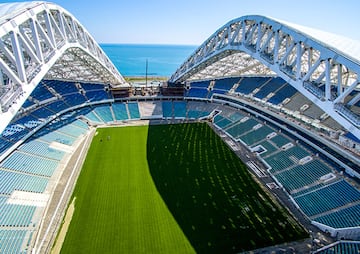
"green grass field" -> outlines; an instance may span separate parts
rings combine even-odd
[[[307,237],[306,232],[278,205],[265,193],[251,177],[244,165],[237,157],[210,128],[207,124],[179,124],[175,125],[159,125],[98,129],[98,134],[94,138],[73,194],[76,198],[74,214],[62,248],[62,253],[192,253],[232,253],[264,247]]]
[[[139,127],[113,128],[98,129],[98,134],[94,138],[75,188],[73,196],[76,197],[75,211],[60,253],[87,253],[174,253],[174,250],[182,250],[178,253],[194,253],[193,249],[169,211],[155,187],[151,178],[146,158],[146,143],[148,132],[148,125]],[[111,140],[106,140],[109,135]]]

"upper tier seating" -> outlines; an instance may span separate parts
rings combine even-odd
[[[256,97],[260,99],[264,99],[266,97],[271,93],[273,93],[280,88],[285,84],[284,80],[281,78],[271,78],[267,83],[262,86],[258,92],[254,94],[254,97]]]
[[[249,94],[255,90],[255,89],[260,87],[269,80],[269,77],[249,77],[242,79],[239,85],[236,89],[235,92],[245,94]]]
[[[238,77],[229,77],[231,78],[218,79],[216,80],[214,85],[214,89],[221,90],[229,91],[234,85],[240,81],[240,78]]]

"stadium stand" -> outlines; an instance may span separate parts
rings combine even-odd
[[[231,77],[227,78],[219,79],[215,80],[214,86],[214,90],[218,90],[229,91],[235,84],[239,83],[240,79],[239,77]]]
[[[194,87],[199,88],[206,88],[207,90],[208,86],[209,88],[210,82],[209,80],[205,80],[203,81],[195,81],[190,83],[190,86],[196,88]]]
[[[118,102],[94,105],[84,108],[73,114],[68,123],[60,124],[60,121],[55,121],[36,132],[13,153],[1,163],[3,177],[13,177],[17,187],[10,184],[2,187],[4,194],[10,195],[14,188],[26,191],[43,192],[58,163],[64,156],[64,152],[50,148],[50,143],[57,142],[70,146],[74,144],[76,139],[85,133],[88,127],[86,123],[75,118],[81,116],[90,123],[97,124],[108,124],[112,122],[134,119],[139,119],[143,116],[159,115],[165,118],[179,118],[198,119],[209,115],[216,109],[220,111],[213,119],[214,125],[225,131],[235,140],[240,140],[250,148],[263,147],[259,155],[271,168],[269,171],[278,182],[287,190],[307,216],[318,222],[340,227],[356,225],[357,221],[350,221],[346,219],[359,212],[357,205],[352,206],[348,204],[359,201],[350,185],[344,185],[344,181],[340,180],[323,183],[320,178],[334,171],[318,159],[313,159],[304,164],[298,163],[304,158],[313,155],[277,130],[251,117],[246,113],[224,105],[219,105],[198,101],[170,101],[134,102]],[[59,94],[65,101],[59,100],[39,108],[35,107],[24,116],[17,120],[17,125],[9,125],[8,129],[1,134],[4,141],[2,150],[4,151],[29,133],[31,129],[42,124],[54,115],[72,106],[78,106],[87,101],[79,90],[83,89],[87,91],[86,96],[90,93],[94,93],[94,102],[111,99],[105,90],[91,84],[77,84],[66,82],[53,82],[47,81],[46,88],[43,86],[39,89],[49,89]],[[266,78],[248,78],[242,79],[237,89],[242,85],[246,87],[247,82],[257,82],[258,91],[253,96],[265,98],[272,92],[272,98],[289,86],[279,80]],[[214,88],[229,91],[239,79],[223,79],[215,81]],[[328,200],[323,197],[332,197],[333,193],[339,193],[340,190],[345,190],[345,196],[341,196],[342,203],[334,199]],[[302,100],[294,95],[286,106],[297,107],[301,108],[304,104],[293,102]],[[21,174],[30,174],[29,179],[32,187],[28,187],[22,182],[25,176]],[[196,85],[205,88],[211,83],[205,82]],[[43,99],[48,100],[48,97],[42,98],[34,94],[39,102]],[[69,88],[70,93],[61,89],[62,85]],[[308,115],[316,118],[320,117],[320,113]],[[71,100],[74,96],[82,98],[79,100]],[[29,219],[35,208],[29,210]],[[275,84],[273,87],[271,80],[276,80]],[[312,107],[308,107],[304,112],[309,111]],[[4,207],[5,211],[14,211]],[[344,215],[344,219],[339,219],[340,215]],[[341,185],[338,189],[334,183]]]
[[[35,214],[43,214],[44,208],[36,205],[14,204],[10,203],[13,194],[17,191],[28,194],[45,194],[52,190],[57,179],[58,167],[65,162],[67,153],[72,150],[94,125],[105,125],[119,121],[146,119],[171,119],[176,118],[196,120],[208,117],[216,127],[224,132],[235,142],[239,141],[251,151],[257,151],[258,158],[267,166],[270,174],[314,225],[336,237],[354,236],[359,238],[360,218],[360,195],[357,185],[352,185],[348,178],[337,168],[340,162],[328,163],[322,159],[328,154],[319,156],[299,142],[291,130],[279,131],[291,126],[277,127],[267,123],[261,118],[266,115],[265,107],[253,114],[254,105],[267,102],[266,107],[278,114],[278,120],[289,118],[298,125],[303,124],[296,115],[304,116],[310,119],[309,130],[314,123],[313,133],[317,133],[319,121],[330,128],[327,134],[346,137],[358,144],[358,138],[354,139],[339,122],[324,114],[319,105],[300,93],[292,86],[272,73],[253,73],[236,77],[215,77],[184,82],[186,90],[185,98],[149,97],[134,96],[123,100],[115,101],[108,84],[122,83],[121,75],[103,60],[100,53],[97,66],[107,66],[103,76],[89,75],[91,83],[70,81],[65,74],[62,81],[56,74],[52,80],[51,75],[61,71],[61,67],[49,73],[25,99],[20,99],[23,103],[18,107],[9,105],[9,102],[16,104],[17,100],[12,101],[6,96],[2,96],[1,113],[14,113],[8,120],[0,138],[0,251],[4,253],[27,253],[34,231],[39,228],[41,218]],[[334,104],[333,111],[359,127],[360,102],[352,100],[358,96],[358,91],[353,91],[345,101],[354,105]],[[342,241],[315,253],[359,253],[359,242],[342,242]],[[23,69],[23,75],[30,73],[29,77],[16,78],[26,81],[19,85],[8,77],[3,78],[10,85],[29,86],[27,80],[32,81],[43,66],[26,63]],[[324,99],[326,87],[322,81],[313,81],[303,82],[302,86],[320,101]],[[84,53],[102,52],[95,42],[80,44]],[[69,41],[63,39],[61,34],[50,34],[55,38],[62,38],[61,45],[48,50],[56,52]],[[295,78],[294,67],[279,66],[283,75],[291,74]],[[232,107],[227,100],[214,99],[214,94],[224,94],[232,96]],[[326,101],[333,102],[337,95],[337,91],[331,88]],[[69,66],[78,66],[80,76],[86,70],[90,71],[70,62]],[[29,55],[27,46],[22,46],[23,55]],[[10,32],[15,34],[23,28],[18,29],[16,22],[11,23],[17,30]],[[23,92],[14,91],[14,97],[21,97],[26,88]],[[10,61],[4,61],[3,65],[17,61],[18,56]],[[273,56],[260,52],[268,61]],[[53,52],[45,57],[58,56]],[[14,65],[6,73],[19,67]],[[355,149],[356,145],[352,144],[348,149]],[[238,102],[237,97],[248,103]],[[273,109],[270,104],[281,106]],[[249,48],[255,49],[253,45],[245,45]],[[227,40],[216,40],[223,44]],[[223,47],[213,47],[219,51]],[[107,80],[105,76],[115,76]],[[10,51],[2,55],[13,54]],[[34,19],[41,14],[33,15]],[[77,33],[84,32],[80,28]]]
[[[0,169],[0,175],[2,180],[0,187],[0,193],[9,195],[15,190],[19,190],[28,192],[32,192],[43,193],[50,179],[43,177],[14,172],[9,171],[4,169]]]
[[[58,80],[44,80],[43,82],[49,87],[51,87],[57,93],[61,95],[74,94],[79,93],[79,89],[76,86],[74,82],[66,82]],[[101,87],[100,89],[102,89]]]
[[[217,107],[210,103],[206,103],[194,101],[188,101],[187,104],[187,118],[190,119],[199,119],[203,117],[209,116],[211,112]]]
[[[163,113],[163,117],[166,118],[172,118],[173,116],[173,105],[172,101],[163,101],[162,103]]]
[[[234,139],[236,139],[244,133],[251,131],[251,130],[254,126],[258,124],[258,123],[255,119],[251,118],[244,118],[239,121],[232,124],[228,127],[226,128],[226,132],[230,134],[230,136]]]
[[[251,146],[256,143],[259,142],[267,137],[270,133],[274,132],[275,131],[271,128],[263,125],[259,128],[250,132],[239,136],[240,139],[249,146]]]
[[[51,148],[48,143],[43,142],[38,140],[29,140],[29,141],[25,143],[18,148],[19,151],[23,151],[29,154],[31,154],[39,156],[43,156],[46,158],[52,159],[60,161],[63,157],[64,156],[64,152]]]
[[[19,205],[13,204],[8,204],[7,201],[7,197],[0,197],[0,205],[1,209],[0,212],[2,215],[0,219],[0,226],[15,227],[26,227],[30,225],[32,220],[32,218],[36,208],[36,206]]]
[[[360,220],[358,215],[360,211],[360,206],[359,204],[341,209],[339,209],[331,213],[318,217],[314,219],[315,221],[334,228],[350,228],[360,224]]]
[[[28,231],[24,230],[15,230],[9,229],[7,230],[0,230],[0,249],[1,249],[3,253],[21,253],[22,251],[21,246],[22,248],[23,240]]]
[[[276,92],[273,96],[268,99],[268,103],[269,102],[276,105],[282,104],[286,99],[290,99],[297,91],[295,88],[288,84],[285,84],[278,90]]]
[[[187,106],[186,102],[180,101],[174,101],[173,103],[173,107],[174,115],[172,115],[176,118],[186,118],[187,110]]]
[[[191,97],[204,98],[208,98],[209,91],[208,90],[203,88],[191,87],[186,94],[187,97]]]
[[[111,110],[110,109],[110,105],[104,104],[106,105],[99,105],[95,106],[94,111],[99,118],[104,122],[106,123],[110,123],[114,121]]]
[[[58,161],[43,158],[24,153],[18,152],[14,152],[0,164],[0,167],[17,171],[29,173],[36,175],[45,176],[51,176],[55,170],[58,165]]]
[[[286,108],[287,108],[292,111],[300,111],[300,110],[304,105],[308,105],[312,103],[306,98],[306,97],[301,94],[297,92],[294,96],[291,97],[289,102],[287,103],[286,104]]]
[[[116,120],[118,121],[125,120],[129,119],[126,109],[126,104],[124,103],[119,103],[117,102],[112,104],[112,109],[114,113],[115,117]]]
[[[251,93],[255,90],[257,89],[267,82],[270,79],[267,77],[247,77],[249,78],[242,79],[239,85],[236,89],[235,92],[238,93],[246,94],[247,95]]]
[[[138,103],[128,103],[127,106],[128,106],[129,114],[131,119],[140,119],[140,114],[139,110]]]
[[[319,179],[333,171],[317,157],[304,164],[299,164],[303,158],[313,155],[294,141],[277,130],[250,116],[246,113],[224,105],[220,105],[199,101],[159,101],[148,102],[121,102],[93,105],[69,114],[62,119],[66,122],[55,121],[42,128],[34,134],[25,142],[0,165],[3,179],[14,178],[10,181],[15,184],[0,185],[0,189],[4,195],[10,195],[14,189],[26,191],[43,193],[59,162],[64,156],[64,152],[50,148],[50,143],[57,142],[70,146],[74,144],[76,139],[87,131],[88,125],[83,121],[75,118],[82,117],[91,123],[104,124],[123,120],[138,119],[142,116],[160,115],[165,118],[171,118],[176,117],[192,119],[208,116],[216,109],[219,113],[215,115],[213,121],[215,125],[226,132],[234,139],[239,139],[250,148],[260,146],[265,149],[258,155],[271,167],[270,172],[277,181],[287,190],[307,216],[320,223],[340,227],[357,225],[358,221],[348,220],[359,212],[359,205],[349,205],[359,200],[358,191],[342,180],[333,180],[329,182],[324,182]],[[32,207],[7,208],[3,206],[4,211],[11,213],[17,209],[26,212],[28,217],[24,219],[25,224],[30,221],[36,208]],[[342,190],[343,195],[339,200],[333,199],[333,193],[338,193]],[[57,111],[62,111],[62,107],[54,107],[48,117],[50,117]],[[15,223],[19,223],[16,218],[6,214],[7,218],[14,218]],[[22,166],[26,160],[28,167]],[[32,121],[28,118],[25,122]],[[102,94],[102,90],[96,90]],[[324,197],[330,197],[330,201]],[[9,141],[10,145],[14,143]]]
[[[271,79],[260,88],[259,91],[254,94],[254,97],[261,99],[264,99],[271,94],[273,94],[284,85],[284,80],[280,78],[276,77]]]
[[[151,117],[158,118],[162,118],[163,114],[163,110],[162,108],[161,101],[146,102],[144,101],[145,102],[140,102],[138,103],[139,107],[140,117],[143,118],[153,118]]]

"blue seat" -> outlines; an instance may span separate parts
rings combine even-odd
[[[210,81],[208,80],[204,80],[206,81],[194,81],[190,83],[190,87],[204,88],[208,88],[209,84],[210,86]]]
[[[61,95],[79,93],[79,91],[74,82],[63,81],[55,80],[44,80],[43,82],[54,89],[55,91]]]
[[[163,101],[162,104],[163,113],[163,117],[173,117],[173,103],[170,101]]]
[[[291,98],[297,91],[294,87],[289,84],[286,84],[277,91],[276,91],[275,95],[270,98],[269,98],[268,102],[277,105],[281,103],[287,98]]]
[[[102,121],[109,123],[114,121],[110,108],[110,105],[108,104],[104,105],[98,105],[94,107],[94,110],[99,117],[100,117]]]
[[[236,89],[235,92],[239,93],[248,94],[249,94],[257,88],[261,87],[269,78],[267,77],[246,77],[242,79],[239,85]]]
[[[240,78],[238,77],[231,77],[227,78],[219,79],[215,80],[214,89],[221,90],[229,91],[234,85],[240,81]]]
[[[186,95],[186,97],[192,97],[203,98],[207,98],[209,91],[207,89],[203,88],[201,88],[191,87]]]
[[[121,120],[125,120],[129,119],[129,117],[126,108],[126,104],[124,103],[114,103],[113,102],[112,107],[116,120],[121,121]]]
[[[129,103],[127,104],[130,115],[130,118],[133,119],[140,119],[140,114],[139,110],[138,103]]]
[[[282,78],[276,77],[278,78],[273,78],[268,82],[264,85],[262,86],[258,92],[254,94],[254,97],[261,99],[265,98],[267,96],[271,93],[273,93],[286,83],[285,82]]]
[[[175,101],[173,102],[174,110],[174,117],[185,118],[186,116],[187,109],[186,108],[186,102],[181,102]]]

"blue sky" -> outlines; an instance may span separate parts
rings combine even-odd
[[[263,15],[298,24],[319,29],[348,37],[360,41],[359,17],[360,1],[356,0],[301,0],[296,1],[286,0],[169,0],[78,0],[54,0],[53,2],[63,7],[75,16],[85,27],[99,43],[140,43],[163,44],[182,44],[199,45],[210,36],[213,32],[232,19],[246,15],[256,14]],[[20,1],[0,1],[1,3]]]

